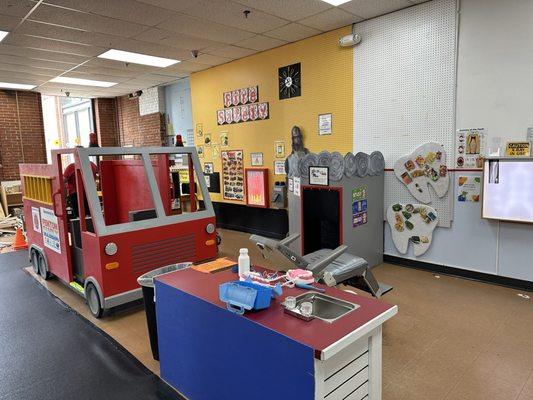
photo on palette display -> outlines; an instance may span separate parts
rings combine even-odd
[[[431,202],[431,195],[429,191],[429,185],[433,188],[436,195],[440,198],[444,196],[447,192],[449,187],[449,175],[446,163],[446,153],[442,145],[432,142],[421,145],[417,148],[409,155],[399,158],[394,165],[394,172],[396,176],[406,187],[413,197],[417,200],[426,204]]]
[[[396,248],[401,254],[407,254],[409,243],[413,243],[413,252],[415,256],[419,256],[425,253],[430,247],[434,230],[438,224],[438,212],[433,208],[424,204],[410,204],[396,203],[388,207],[386,216],[388,224],[391,230],[391,235]]]

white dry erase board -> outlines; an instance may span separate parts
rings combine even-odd
[[[533,223],[533,158],[526,159],[496,158],[485,159],[483,173],[482,206],[482,218],[494,219],[511,222]]]

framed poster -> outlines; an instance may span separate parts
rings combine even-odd
[[[274,161],[274,174],[277,175],[284,175],[285,173],[285,165],[284,161],[283,161],[278,160]]]
[[[246,204],[253,207],[260,207],[264,208],[268,207],[268,168],[248,168],[245,170],[246,194]]]
[[[261,152],[257,152],[255,153],[251,153],[251,165],[254,166],[263,166],[263,153]]]
[[[204,156],[204,146],[197,146],[197,153],[199,158],[203,158]]]
[[[203,124],[201,123],[197,123],[196,126],[196,134],[198,137],[202,137],[203,135]]]
[[[329,168],[324,166],[309,166],[309,181],[310,185],[325,186],[329,186]]]
[[[328,114],[319,114],[318,119],[318,134],[321,135],[328,135],[332,134],[332,114],[330,113]]]
[[[485,153],[485,139],[486,133],[484,128],[472,128],[470,129],[461,129],[456,132],[455,148],[456,154],[455,169],[482,169],[483,165],[483,156]]]
[[[229,140],[228,131],[224,131],[220,132],[220,146],[223,147],[228,147],[229,145]]]
[[[243,150],[228,150],[228,151],[221,151],[223,179],[223,198],[229,200],[240,201],[244,201],[244,175]]]

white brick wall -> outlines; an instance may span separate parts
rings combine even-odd
[[[155,113],[157,112],[161,113],[165,113],[165,87],[154,87],[152,88],[144,89],[142,94],[139,99],[139,114],[142,116]]]

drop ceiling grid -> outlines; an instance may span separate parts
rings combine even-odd
[[[114,82],[128,81],[137,84],[145,82],[167,83],[191,73],[328,31],[360,20],[358,12],[366,16],[388,12],[399,7],[403,7],[422,0],[352,0],[342,7],[334,7],[320,0],[71,0],[46,0],[42,3],[32,0],[2,0],[0,4],[0,29],[11,31],[25,18],[15,31],[0,46],[0,54],[5,56],[4,69],[0,68],[0,79],[14,76],[11,65],[24,65],[24,70],[37,76],[49,75],[51,71],[68,75],[108,79]],[[184,60],[180,64],[164,69],[134,65],[124,68],[124,63],[106,64],[94,57],[110,48]],[[69,92],[86,91],[85,87],[63,85]],[[34,60],[42,60],[47,72],[41,72]],[[194,49],[201,49],[199,59],[193,58],[189,52]],[[94,89],[100,94],[106,91],[116,93],[117,89]],[[252,11],[248,18],[241,13],[246,9]],[[43,85],[39,90],[45,90],[50,85]],[[153,77],[149,80],[145,79],[147,74]]]

